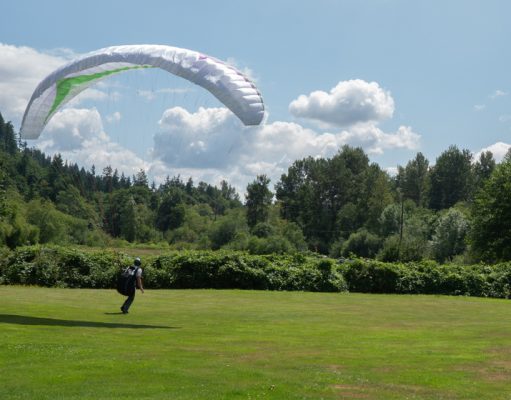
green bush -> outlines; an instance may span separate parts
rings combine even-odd
[[[332,260],[323,259],[302,255],[255,255],[232,251],[182,251],[172,252],[156,257],[144,257],[143,262],[145,285],[149,288],[228,288],[274,290],[295,290],[340,292],[347,290],[347,285],[342,274]],[[121,268],[130,264],[132,259],[124,254],[110,251],[102,251],[86,252],[70,248],[31,246],[18,248],[12,251],[3,250],[4,256],[0,262],[0,282],[4,284],[17,284],[66,287],[111,288],[115,286],[116,276]]]
[[[104,288],[113,287],[119,269],[131,261],[127,257],[112,252],[92,253],[85,253],[66,248],[56,247],[29,246],[16,249],[9,254],[0,265],[0,273],[2,284],[16,284],[81,288],[85,287],[96,288]]]
[[[467,266],[449,264],[441,265],[433,261],[427,261],[403,263],[385,263],[372,260],[357,259],[344,261],[340,267],[348,284],[348,290],[358,292],[426,294],[463,295],[473,296],[507,298],[511,297],[511,263],[507,263],[492,265],[485,265],[479,264]]]
[[[351,234],[347,240],[342,244],[341,254],[346,257],[352,254],[361,257],[374,257],[377,253],[381,246],[381,239],[377,236],[369,232],[365,228]]]
[[[149,288],[197,288],[319,291],[324,292],[342,292],[348,290],[356,292],[381,293],[460,295],[511,298],[511,262],[492,265],[477,264],[468,266],[449,264],[441,265],[434,261],[420,261],[404,263],[388,263],[374,260],[356,259],[335,261],[329,258],[303,254],[281,254],[256,255],[235,251],[171,251],[159,256],[144,256],[143,261],[145,285]],[[26,246],[10,250],[6,248],[0,248],[0,283],[78,288],[113,288],[120,268],[130,265],[132,258],[122,253],[111,251],[88,251],[56,246]]]

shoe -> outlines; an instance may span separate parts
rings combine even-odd
[[[120,308],[123,314],[127,314],[129,312],[122,307]]]

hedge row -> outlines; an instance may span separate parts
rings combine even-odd
[[[215,251],[184,251],[143,258],[145,285],[149,288],[227,288],[273,290],[291,290],[337,292],[347,291],[373,293],[436,294],[507,298],[511,298],[511,263],[463,266],[457,265],[440,265],[432,261],[405,263],[388,263],[362,259],[335,261],[331,259],[300,255],[251,255],[239,252]],[[113,288],[120,269],[131,264],[132,259],[125,254],[109,251],[87,252],[70,248],[30,246],[18,248],[14,251],[0,250],[0,284],[18,284],[48,286],[92,288]]]
[[[440,265],[433,261],[428,261],[404,263],[387,263],[370,260],[362,260],[358,259],[344,262],[341,267],[341,271],[348,285],[349,290],[355,292],[378,293],[424,294],[464,295],[469,296],[506,298],[511,298],[511,263],[504,263],[492,265],[477,264],[466,266],[446,264]]]
[[[239,252],[185,251],[154,257],[144,257],[143,262],[145,286],[149,288],[224,288],[339,292],[348,290],[342,275],[332,260],[313,257],[282,255],[254,256]],[[122,254],[114,252],[85,252],[68,248],[31,246],[18,248],[2,257],[0,263],[0,283],[81,288],[114,288],[118,272],[124,267],[130,265],[132,259]]]

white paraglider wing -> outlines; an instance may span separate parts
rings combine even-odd
[[[260,125],[264,116],[264,105],[260,92],[249,79],[233,67],[212,57],[191,50],[161,45],[128,45],[104,48],[74,60],[53,72],[40,83],[34,92],[25,111],[20,132],[22,139],[34,139],[38,138],[48,121],[62,106],[85,89],[108,76],[133,69],[150,68],[160,68],[194,83],[208,90],[229,109],[246,125]]]

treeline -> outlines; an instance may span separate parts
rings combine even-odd
[[[245,251],[252,254],[291,253],[311,251],[338,258],[355,256],[388,261],[408,262],[432,259],[442,263],[449,261],[464,263],[505,261],[511,258],[511,157],[507,155],[499,165],[489,151],[484,153],[475,161],[470,151],[451,146],[438,157],[433,166],[420,152],[404,166],[399,166],[397,176],[391,176],[368,158],[362,149],[344,146],[331,158],[307,158],[295,161],[275,185],[274,194],[266,175],[257,176],[247,187],[244,199],[225,181],[218,186],[169,176],[161,185],[150,184],[144,170],[129,178],[110,166],[99,172],[68,163],[58,154],[50,157],[17,141],[13,126],[0,116],[0,244],[12,249],[18,246],[42,243],[79,244],[94,246],[125,246],[131,243],[144,243],[171,249],[217,250],[224,249]]]

